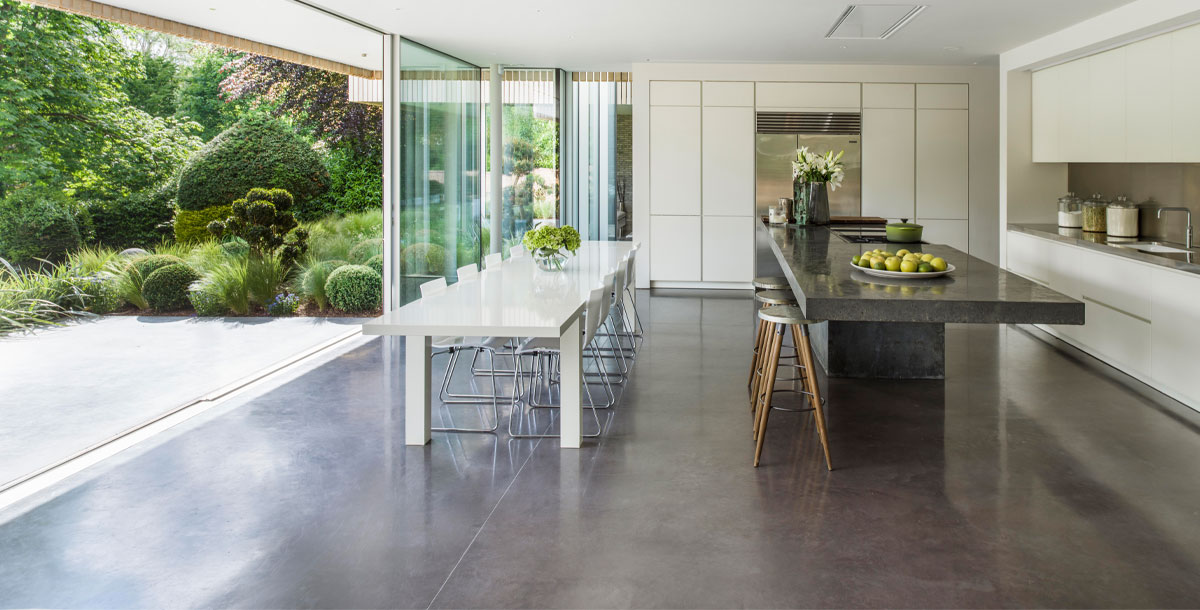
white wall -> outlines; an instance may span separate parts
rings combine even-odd
[[[1001,232],[999,213],[999,82],[997,68],[984,66],[826,65],[808,64],[691,64],[644,62],[633,64],[634,100],[634,239],[648,246],[650,237],[649,169],[649,82],[653,80],[825,82],[868,83],[968,83],[970,92],[969,137],[969,238],[971,254],[992,262],[998,262]],[[638,257],[638,287],[648,287],[650,279],[648,256]]]
[[[1000,55],[999,78],[1000,161],[999,172],[999,218],[997,239],[1001,249],[1001,260],[1005,260],[1003,235],[1009,222],[1055,222],[1055,199],[1067,191],[1067,163],[1031,163],[1031,71],[1089,55],[1200,22],[1200,3],[1196,0],[1137,0],[1126,5],[1012,49]]]

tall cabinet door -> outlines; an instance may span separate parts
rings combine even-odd
[[[961,109],[918,109],[916,120],[916,219],[968,219],[968,111]]]
[[[699,215],[701,206],[701,114],[699,106],[651,106],[650,113],[650,214],[669,215]]]
[[[702,279],[706,282],[733,282],[748,283],[754,280],[754,227],[755,219],[751,216],[712,216],[704,215],[702,225]]]
[[[1172,88],[1173,160],[1177,162],[1200,162],[1200,78],[1197,78],[1197,67],[1200,63],[1200,26],[1192,26],[1175,32],[1170,35],[1172,42],[1171,84]]]
[[[703,111],[702,146],[702,210],[704,215],[749,216],[754,215],[755,139],[754,108],[750,107],[704,107]]]
[[[1172,160],[1171,91],[1171,39],[1167,36],[1159,36],[1125,46],[1125,55],[1127,63],[1126,82],[1126,114],[1127,162],[1166,162]]]
[[[913,108],[869,108],[863,110],[862,137],[862,215],[867,216],[877,216],[891,219],[916,218],[914,203],[915,183],[914,169],[915,165],[915,116]]]

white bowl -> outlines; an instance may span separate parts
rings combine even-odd
[[[940,277],[953,272],[957,268],[952,264],[947,263],[947,269],[943,271],[923,272],[909,272],[880,270],[858,266],[851,263],[853,269],[875,277],[903,279],[928,279]]]

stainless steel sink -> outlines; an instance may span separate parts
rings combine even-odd
[[[1129,242],[1125,243],[1111,243],[1110,245],[1122,248],[1137,250],[1143,252],[1160,254],[1164,253],[1179,254],[1192,254],[1194,251],[1161,242]]]

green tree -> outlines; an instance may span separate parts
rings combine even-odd
[[[177,117],[194,121],[203,126],[199,136],[206,142],[234,124],[247,109],[248,103],[235,100],[227,100],[221,90],[221,84],[227,74],[226,65],[239,54],[213,47],[199,48],[190,66],[182,70],[176,103]]]
[[[108,141],[120,139],[122,132],[111,123],[123,113],[127,99],[120,85],[136,75],[139,67],[132,54],[118,39],[119,26],[50,9],[31,6],[15,0],[0,0],[0,100],[0,174],[0,196],[22,184],[56,182],[80,169],[86,154]]]
[[[81,159],[68,184],[78,198],[112,200],[155,188],[174,177],[186,160],[204,144],[196,134],[202,130],[199,124],[191,121],[179,121],[172,117],[158,118],[140,109],[131,107],[118,114],[106,118],[108,128],[114,137],[99,143]]]
[[[142,54],[139,58],[142,70],[137,76],[123,83],[123,89],[127,96],[131,105],[153,116],[163,118],[172,116],[176,113],[178,81],[178,67],[174,61],[168,58]]]

